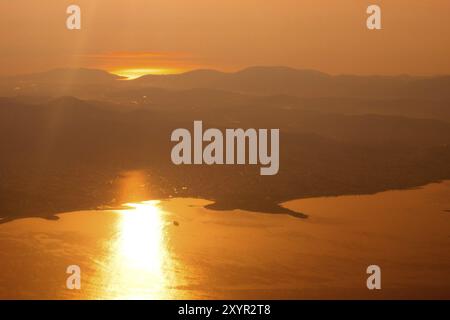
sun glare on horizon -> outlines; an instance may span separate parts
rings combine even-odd
[[[184,72],[185,70],[169,68],[136,68],[134,69],[122,69],[110,71],[110,73],[127,78],[123,80],[133,80],[146,75],[158,75],[175,74]]]

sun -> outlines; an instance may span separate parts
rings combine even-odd
[[[110,71],[111,73],[126,78],[123,80],[133,80],[146,75],[156,75],[175,74],[183,72],[184,70],[168,68],[162,68],[157,67],[159,68],[133,68],[121,69]]]

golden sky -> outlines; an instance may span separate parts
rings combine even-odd
[[[57,0],[18,0],[10,1],[0,0],[0,75],[42,71],[57,67],[86,67],[99,68],[118,73],[170,73],[199,68],[209,68],[230,71],[253,65],[280,65],[318,70],[333,74],[345,73],[362,74],[450,74],[450,0],[219,0]],[[65,28],[66,8],[71,4],[78,4],[82,10],[82,31],[70,31]],[[372,3],[382,7],[382,30],[370,31],[366,29],[366,7]]]

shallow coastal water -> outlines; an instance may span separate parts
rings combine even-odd
[[[59,220],[55,221],[33,218],[18,220],[0,225],[0,298],[59,299],[138,299],[259,298],[450,298],[450,181],[415,189],[383,192],[374,195],[333,197],[296,200],[284,204],[286,208],[307,213],[309,219],[298,219],[285,215],[275,215],[238,211],[215,211],[202,208],[210,201],[195,199],[175,199],[129,204],[125,210],[86,211],[61,214]],[[366,289],[366,267],[372,264],[380,265],[382,272],[382,290],[374,292]],[[82,273],[81,290],[66,289],[66,268],[70,265],[79,265]]]

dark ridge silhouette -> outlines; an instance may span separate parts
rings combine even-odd
[[[146,76],[129,82],[101,70],[79,69],[59,69],[38,74],[0,78],[0,132],[0,224],[20,217],[37,216],[54,219],[56,213],[105,207],[116,207],[125,202],[176,197],[197,197],[214,201],[207,207],[219,210],[240,209],[272,214],[286,214],[305,219],[306,214],[291,211],[281,206],[283,202],[298,198],[352,194],[368,194],[391,189],[409,188],[450,178],[450,77],[373,76],[329,75],[313,70],[300,70],[284,67],[252,67],[233,73],[209,70],[197,70],[178,75]],[[194,120],[202,120],[205,127],[226,128],[281,128],[280,172],[272,177],[261,177],[256,166],[174,166],[170,160],[170,133],[177,128],[191,128]],[[121,189],[129,177],[129,172],[139,172],[141,184],[126,192]]]
[[[97,83],[106,83],[127,78],[115,75],[103,70],[82,68],[70,69],[72,68],[60,68],[40,73],[28,74],[8,77],[4,80],[24,82],[45,83],[56,83],[67,82],[88,84]]]
[[[450,76],[420,77],[415,77],[403,75],[397,76],[365,76],[343,75],[332,76],[313,70],[300,70],[284,67],[252,67],[233,73],[227,73],[209,70],[199,70],[176,75],[152,75],[144,76],[132,81],[140,85],[146,85],[170,89],[185,89],[202,88],[267,95],[282,94],[303,97],[315,98],[324,97],[345,97],[386,99],[387,98],[405,98],[412,97],[417,98],[450,99]]]
[[[124,78],[100,70],[90,69],[58,69],[42,73],[0,78],[0,96],[33,95],[52,96],[71,95],[84,99],[98,99],[104,101],[118,90],[133,90],[153,87],[173,90],[206,89],[226,91],[258,95],[285,95],[303,98],[344,98],[386,100],[399,99],[417,99],[448,102],[450,98],[450,76],[418,77],[404,75],[394,76],[368,76],[340,75],[334,76],[312,70],[301,70],[285,67],[259,67],[247,68],[233,73],[229,73],[212,70],[195,70],[180,74],[164,75],[147,75],[134,80],[122,81]]]
[[[444,121],[377,114],[344,114],[315,109],[314,101],[282,96],[258,97],[216,90],[196,89],[185,91],[171,91],[147,88],[147,97],[136,100],[143,92],[139,89],[119,88],[105,100],[85,100],[68,96],[44,99],[43,102],[28,103],[32,96],[0,98],[0,209],[1,223],[24,217],[37,216],[54,219],[56,213],[118,206],[126,202],[175,197],[203,198],[215,202],[207,207],[219,210],[240,209],[273,214],[287,214],[299,218],[305,218],[307,214],[291,211],[279,205],[284,202],[299,198],[353,194],[367,194],[393,189],[411,188],[450,178],[450,123]],[[193,121],[202,119],[205,127],[226,128],[281,128],[280,170],[277,176],[261,177],[257,166],[174,166],[170,160],[170,133],[176,128],[191,128]],[[129,184],[129,172],[138,172],[141,180],[132,188],[124,191],[123,186]],[[304,101],[312,101],[310,105],[305,105]]]

